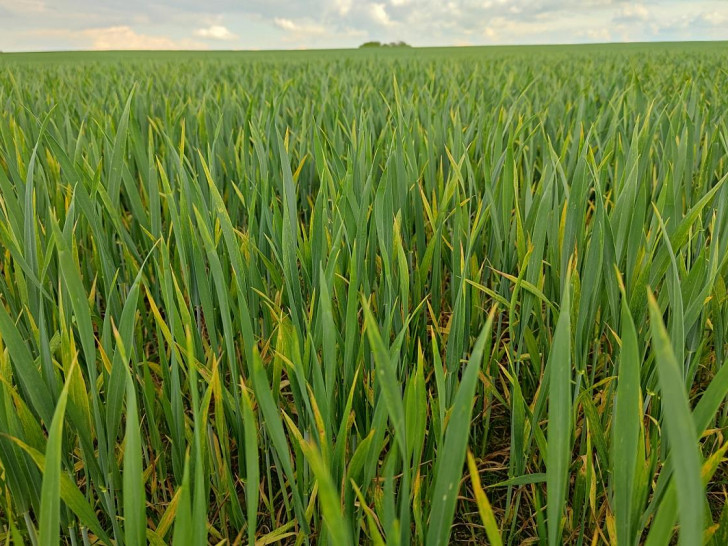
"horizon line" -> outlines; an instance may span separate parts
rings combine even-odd
[[[0,49],[0,54],[4,55],[25,54],[99,53],[235,53],[298,52],[353,51],[361,50],[374,51],[378,50],[377,46],[364,48],[360,45],[351,47],[323,47],[264,49],[243,48],[237,49],[58,49],[20,50],[10,51]],[[717,40],[711,39],[693,39],[689,40],[652,40],[589,42],[531,43],[477,44],[420,46],[408,44],[406,46],[394,47],[383,45],[381,50],[413,50],[490,48],[525,47],[610,46],[688,44],[728,44],[728,39]]]

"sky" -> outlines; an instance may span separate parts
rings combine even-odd
[[[446,46],[651,41],[728,40],[728,0],[645,0],[641,2],[614,0],[279,0],[123,0],[0,0],[0,51],[88,50],[123,49],[291,49],[356,47],[366,41],[404,41],[415,46]]]

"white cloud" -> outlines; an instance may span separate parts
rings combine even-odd
[[[339,15],[343,16],[349,13],[351,9],[352,5],[352,0],[334,0],[334,5]]]
[[[702,13],[699,19],[704,23],[710,26],[719,26],[728,25],[728,12],[722,13],[718,11],[714,11],[710,12]]]
[[[321,35],[326,33],[326,29],[321,25],[307,21],[294,21],[290,19],[276,17],[274,20],[275,25],[282,29],[298,35]]]
[[[194,34],[198,37],[219,40],[233,40],[237,38],[237,35],[233,33],[227,28],[221,25],[213,25],[206,28],[202,28],[195,30]]]
[[[698,39],[703,40],[728,40],[728,10],[726,6],[718,5],[716,9],[706,10],[690,13],[681,12],[658,18],[650,27],[654,35],[662,37],[667,36],[673,39],[692,40]]]
[[[618,11],[614,20],[618,22],[646,21],[650,19],[650,12],[643,4],[626,4]]]
[[[590,29],[585,32],[585,36],[591,40],[598,42],[606,42],[610,41],[611,37],[610,31],[606,28],[601,28],[599,29]]]
[[[292,20],[283,18],[275,18],[274,21],[276,25],[285,30],[293,31],[297,31],[297,26]]]
[[[549,23],[546,21],[535,20],[525,21],[499,16],[488,21],[488,25],[483,30],[483,34],[486,39],[486,43],[499,44],[514,44],[519,43],[522,36],[537,36],[549,30]]]
[[[78,36],[83,38],[90,43],[91,49],[100,50],[168,50],[191,49],[206,49],[205,44],[199,42],[187,40],[175,40],[165,36],[149,35],[138,33],[129,26],[114,26],[112,27],[88,29],[79,32]]]
[[[388,14],[386,10],[385,4],[379,3],[374,3],[370,5],[370,14],[374,21],[381,25],[386,26],[391,26],[393,23]]]

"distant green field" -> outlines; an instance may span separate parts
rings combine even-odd
[[[74,52],[0,55],[0,540],[5,544],[297,544],[620,544],[728,544],[726,451],[728,440],[728,43],[260,52]]]

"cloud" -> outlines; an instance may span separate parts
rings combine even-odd
[[[45,2],[41,0],[0,0],[0,9],[1,9],[12,14],[35,14],[45,12],[47,7]]]
[[[351,10],[352,6],[352,0],[333,0],[334,7],[336,11],[340,16],[344,16]]]
[[[138,33],[129,26],[112,26],[114,27],[98,28],[83,30],[77,34],[88,41],[91,49],[98,50],[169,50],[192,49],[206,49],[206,44],[188,40],[175,40],[165,36],[150,35]]]
[[[388,13],[387,13],[385,4],[379,3],[370,4],[370,14],[373,20],[377,23],[384,26],[391,26],[393,23]]]
[[[641,22],[648,21],[650,18],[650,12],[643,4],[626,4],[619,10],[613,20],[614,22],[618,23]]]
[[[488,25],[484,27],[482,33],[488,44],[510,44],[519,43],[522,36],[537,36],[549,31],[550,27],[548,21],[530,20],[521,20],[508,17],[499,16],[493,18],[488,21]]]
[[[199,37],[203,38],[219,40],[233,40],[237,38],[237,35],[233,33],[227,28],[221,25],[212,25],[206,28],[202,28],[195,30],[194,34]]]
[[[602,28],[598,29],[588,29],[582,34],[586,37],[591,41],[598,42],[609,42],[611,38],[611,32],[606,28]]]
[[[728,26],[728,11],[721,12],[717,11],[712,11],[703,13],[698,17],[698,21],[709,26]]]
[[[683,12],[673,14],[669,17],[662,17],[659,21],[655,22],[653,32],[659,39],[697,40],[728,40],[728,7],[725,3],[709,7],[717,7],[717,9],[706,10],[695,12]]]
[[[0,0],[0,50],[62,49],[90,47],[176,49],[194,47],[229,48],[231,43],[243,48],[334,47],[355,47],[365,40],[391,41],[402,40],[418,46],[456,44],[468,41],[474,44],[559,43],[617,40],[684,40],[728,38],[728,0],[495,0],[244,0],[208,0],[203,4],[196,0],[125,0],[121,2],[100,2],[96,0]],[[44,29],[58,32],[42,36],[32,33]]]
[[[275,25],[284,30],[299,35],[321,35],[326,33],[326,30],[324,26],[306,21],[296,21],[286,18],[280,18],[276,17],[274,20]]]

